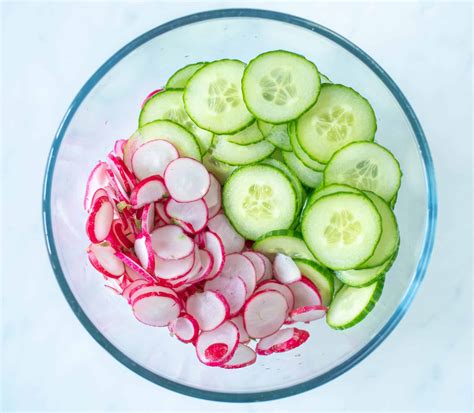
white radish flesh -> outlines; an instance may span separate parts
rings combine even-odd
[[[121,202],[130,203],[130,199],[129,195],[123,185],[117,178],[113,172],[110,168],[107,168],[106,172],[108,176],[110,186],[113,190],[115,197],[116,198]]]
[[[236,325],[239,331],[240,339],[239,337],[239,342],[244,344],[249,342],[250,338],[244,326],[243,318],[242,315],[238,315],[230,320],[231,321]]]
[[[217,328],[211,331],[201,333],[196,340],[196,353],[199,360],[204,364],[210,366],[220,366],[222,365],[231,359],[237,348],[239,341],[239,333],[237,327],[232,322],[227,321]]]
[[[163,259],[155,256],[155,274],[157,278],[164,280],[172,280],[180,278],[185,276],[192,270],[195,263],[195,254],[191,254],[186,257],[179,259],[175,260],[171,259]]]
[[[178,295],[170,288],[153,284],[154,285],[141,285],[130,291],[129,297],[129,301],[132,305],[136,301],[142,296],[151,292],[161,294],[167,294],[172,296],[180,301]]]
[[[138,261],[125,254],[120,251],[116,251],[118,252],[115,252],[115,256],[121,260],[125,265],[127,267],[129,267],[143,278],[148,280],[152,282],[156,280],[155,279],[153,275],[149,273],[142,267]]]
[[[291,290],[288,286],[281,284],[274,280],[267,280],[258,285],[255,292],[265,291],[263,290],[269,290],[276,291],[282,294],[285,298],[287,302],[289,310],[293,309],[294,305],[294,296]]]
[[[265,266],[265,270],[264,275],[260,281],[271,280],[273,276],[273,266],[269,258],[264,255],[260,253],[257,253],[263,261]]]
[[[202,331],[209,331],[215,329],[225,321],[229,316],[229,306],[225,298],[219,293],[212,291],[207,291],[200,293],[195,293],[187,299],[186,306],[186,312],[193,316],[197,321]]]
[[[255,363],[257,355],[253,349],[243,344],[239,344],[234,354],[231,359],[220,367],[227,369],[234,369],[246,367]]]
[[[124,147],[127,142],[127,140],[123,139],[118,139],[114,144],[114,152],[117,157],[123,159],[123,151]]]
[[[206,231],[208,232],[203,233],[203,241],[204,247],[213,257],[213,266],[208,276],[208,279],[212,279],[218,276],[221,272],[224,265],[225,259],[224,247],[221,240],[218,235],[210,231]]]
[[[144,206],[141,218],[141,225],[142,231],[144,231],[148,233],[152,232],[154,228],[155,218],[155,205],[153,202],[149,204]]]
[[[204,166],[199,162],[190,158],[178,158],[170,163],[166,169],[164,175],[165,184],[172,198],[179,202],[188,202],[195,201],[204,197],[208,191],[210,186],[210,175]]]
[[[165,213],[186,231],[194,235],[204,229],[208,221],[208,209],[206,204],[203,199],[191,202],[183,202],[185,203],[178,202],[170,198],[165,205]]]
[[[141,264],[146,271],[150,273],[154,273],[155,267],[155,259],[151,242],[150,234],[143,232],[137,236],[135,241],[134,246],[135,253]]]
[[[262,355],[267,355],[275,353],[279,353],[288,351],[298,347],[309,339],[309,332],[304,330],[295,328],[285,328],[287,329],[282,329],[268,337],[262,339],[257,343],[256,350],[257,354]]]
[[[284,284],[289,284],[301,280],[301,273],[299,269],[291,257],[280,253],[277,253],[274,260],[273,267],[275,279]]]
[[[134,153],[131,161],[133,172],[140,181],[154,175],[163,176],[165,170],[171,161],[178,159],[179,155],[178,150],[168,141],[156,139],[142,144]]]
[[[295,322],[305,322],[305,323],[313,321],[322,318],[326,315],[327,311],[327,307],[320,305],[316,305],[314,306],[310,306],[300,307],[293,310],[290,314],[290,318]]]
[[[169,330],[173,334],[181,341],[185,343],[190,343],[195,341],[199,333],[199,326],[197,322],[190,314],[184,314],[171,322],[168,326]]]
[[[98,189],[103,188],[109,184],[109,178],[107,172],[107,164],[101,161],[95,166],[89,175],[86,185],[86,190],[84,198],[84,208],[88,213],[92,205],[93,196]]]
[[[107,277],[116,278],[120,278],[124,274],[125,270],[123,262],[115,256],[115,250],[109,245],[105,246],[98,244],[91,244],[88,248],[88,257],[93,267]]]
[[[301,280],[294,283],[288,285],[294,296],[294,309],[307,306],[322,305],[322,301],[318,291],[314,284],[305,277],[303,276]]]
[[[99,243],[105,240],[108,236],[111,230],[114,217],[114,210],[112,204],[106,196],[97,198],[92,207],[86,223],[86,231],[89,238],[93,243]]]
[[[167,260],[177,260],[188,256],[193,253],[195,244],[192,239],[186,235],[180,227],[175,225],[168,225],[155,229],[151,234],[151,239],[154,252],[160,258]]]
[[[242,251],[244,247],[245,243],[245,239],[241,235],[237,233],[228,220],[224,214],[218,214],[213,218],[209,220],[208,224],[208,228],[213,232],[217,234],[221,240],[223,244],[224,248],[226,254],[230,254]]]
[[[231,277],[222,275],[212,280],[207,281],[204,287],[204,291],[214,291],[218,292],[224,296],[229,304],[230,316],[234,316],[238,313],[245,303],[247,290],[244,281],[238,276]]]
[[[112,153],[110,153],[107,157],[106,161],[110,169],[113,173],[116,179],[121,185],[125,190],[127,194],[131,192],[137,182],[135,177],[128,169],[124,163],[122,159],[119,158]]]
[[[158,203],[155,203],[155,211],[157,215],[164,223],[168,225],[173,223],[171,219],[166,213],[164,204],[160,202],[156,202]]]
[[[210,186],[208,191],[204,197],[204,201],[205,201],[209,211],[209,218],[214,217],[220,211],[222,202],[221,199],[221,186],[218,180],[212,174],[208,174],[210,175]]]
[[[127,286],[127,287],[123,289],[122,295],[128,303],[129,301],[130,303],[130,295],[140,287],[142,286],[146,286],[151,285],[149,281],[145,280],[136,280],[132,282]]]
[[[247,291],[246,298],[250,297],[255,290],[256,282],[256,278],[255,269],[253,265],[249,259],[241,254],[235,253],[226,256],[225,262],[220,276],[225,276],[234,277],[238,276],[244,281]]]
[[[130,202],[134,209],[138,209],[146,205],[160,200],[167,195],[166,188],[163,181],[161,177],[154,175],[156,176],[151,176],[141,181],[133,190],[130,197]]]
[[[198,252],[198,257],[201,267],[199,271],[194,276],[190,276],[187,282],[191,284],[192,283],[198,283],[201,281],[206,279],[209,275],[212,269],[213,265],[213,257],[209,252],[205,250],[199,249]]]
[[[180,306],[177,299],[170,295],[151,292],[141,296],[134,302],[132,307],[135,317],[141,322],[148,325],[158,327],[166,326],[172,321],[178,317],[180,312]]]
[[[264,277],[266,268],[265,269],[265,264],[260,254],[257,253],[252,251],[246,251],[241,254],[243,255],[251,261],[254,267],[256,275],[256,281],[257,283]]]

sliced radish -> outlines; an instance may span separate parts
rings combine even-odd
[[[191,254],[186,257],[179,259],[175,260],[171,259],[163,259],[155,256],[155,274],[157,278],[164,280],[176,280],[186,276],[191,272],[195,263],[195,254]]]
[[[129,195],[121,182],[110,168],[107,168],[106,172],[108,176],[109,180],[109,185],[113,190],[116,199],[121,202],[130,203],[130,199]]]
[[[94,268],[100,272],[104,275],[108,277],[115,278],[120,278],[124,274],[125,270],[123,262],[115,256],[115,250],[110,245],[90,244],[87,250],[89,259]]]
[[[155,280],[154,276],[149,273],[139,264],[138,259],[136,260],[133,258],[119,251],[117,251],[116,253],[115,251],[115,256],[121,260],[125,265],[125,266],[130,268],[137,273],[143,278],[148,280],[152,282],[156,281]]]
[[[139,209],[147,204],[158,201],[167,195],[167,192],[163,180],[160,176],[156,175],[155,176],[151,176],[141,181],[134,189],[131,194],[130,199],[131,204],[135,209]]]
[[[109,198],[109,202],[113,202],[113,198],[110,197],[110,192],[103,188],[99,188],[94,194],[92,198],[91,203],[90,205],[92,206],[95,201],[99,198],[104,196]]]
[[[220,276],[228,276],[232,277],[239,276],[244,282],[247,290],[246,297],[247,299],[251,296],[255,289],[256,283],[256,276],[255,269],[252,263],[248,258],[241,254],[235,253],[226,256],[225,262]]]
[[[143,232],[137,236],[135,241],[134,246],[135,253],[139,260],[141,264],[149,273],[153,274],[155,270],[155,258],[152,246],[150,234]]]
[[[265,265],[265,270],[264,275],[260,281],[271,280],[273,276],[273,267],[272,263],[269,258],[264,255],[265,254],[257,253],[263,261]]]
[[[133,155],[131,161],[133,171],[138,179],[142,180],[148,177],[156,175],[163,176],[165,170],[171,161],[178,159],[179,154],[176,148],[170,143],[164,140],[157,139],[146,142],[137,148]]]
[[[195,201],[204,197],[210,188],[210,176],[206,168],[199,162],[191,158],[179,158],[170,162],[164,173],[164,178],[166,186],[172,198],[179,202],[188,202]]]
[[[247,291],[244,281],[238,276],[226,276],[222,275],[212,280],[207,281],[204,287],[204,291],[214,291],[218,292],[224,296],[229,304],[230,316],[234,316],[238,313],[245,303]]]
[[[95,200],[86,223],[86,231],[89,238],[93,243],[99,243],[105,240],[108,236],[111,230],[112,224],[114,217],[114,210],[112,204],[107,197],[103,196]]]
[[[253,349],[243,344],[239,344],[234,354],[231,359],[220,367],[227,369],[234,369],[246,367],[255,363],[257,356]]]
[[[114,144],[114,152],[117,157],[123,159],[123,151],[127,141],[126,139],[118,139]]]
[[[165,205],[165,213],[186,231],[192,234],[195,234],[203,230],[207,224],[208,220],[208,209],[206,203],[201,199],[196,201],[181,203],[169,198]]]
[[[223,295],[217,292],[211,291],[207,291],[200,293],[196,293],[189,297],[186,303],[186,312],[193,316],[198,322],[202,331],[209,331],[215,329],[225,321],[229,316],[229,305]]]
[[[188,256],[193,253],[195,244],[192,239],[185,234],[184,235],[183,229],[175,225],[168,225],[156,229],[151,233],[151,237],[154,253],[160,258],[167,260],[177,260]]]
[[[85,211],[89,212],[92,205],[93,196],[98,189],[103,188],[109,184],[109,178],[107,172],[107,164],[101,161],[94,167],[89,175],[86,185],[86,190],[83,203]]]
[[[220,238],[218,235],[210,231],[209,231],[202,233],[203,246],[206,250],[212,254],[213,258],[213,266],[208,276],[208,279],[212,279],[218,276],[221,272],[225,262],[225,256],[224,247]]]
[[[274,353],[279,353],[288,351],[298,347],[308,340],[309,334],[307,331],[296,328],[285,328],[287,329],[282,329],[271,335],[262,339],[257,343],[256,350],[257,354],[262,355],[268,355]]]
[[[141,108],[143,108],[146,102],[152,97],[158,93],[164,90],[165,89],[162,88],[155,90],[149,93],[146,97],[142,103]]]
[[[209,218],[214,217],[220,211],[222,202],[221,199],[221,186],[219,182],[214,175],[210,174],[210,186],[208,191],[204,197],[204,201],[205,201],[209,211]]]
[[[199,260],[201,268],[193,275],[189,276],[187,281],[189,284],[194,283],[198,283],[201,281],[206,279],[209,275],[213,267],[213,256],[207,251],[199,248],[198,252],[199,256]]]
[[[155,206],[153,202],[152,203],[145,205],[143,208],[141,219],[141,225],[142,231],[144,231],[148,233],[152,232],[154,228],[155,218]]]
[[[173,223],[171,219],[166,213],[164,204],[162,202],[158,202],[156,203],[155,204],[155,210],[157,215],[164,223],[168,225]]]
[[[234,354],[238,346],[239,338],[239,333],[237,327],[232,322],[227,321],[217,328],[211,331],[201,333],[196,340],[196,353],[199,360],[204,364],[210,366],[218,366],[222,365],[230,360]]]
[[[130,283],[127,287],[123,289],[122,295],[128,303],[129,301],[130,303],[130,297],[131,293],[137,289],[138,287],[147,285],[151,285],[149,281],[141,279],[137,280],[135,280]]]
[[[151,285],[141,285],[130,291],[130,298],[129,300],[132,305],[136,301],[142,296],[151,292],[162,294],[167,294],[175,297],[179,302],[180,300],[177,294],[170,288],[163,286],[153,284]]]
[[[269,290],[256,293],[246,303],[243,310],[243,317],[245,329],[250,337],[257,338],[267,337],[277,331],[283,324],[287,316],[288,308],[286,300],[282,294],[276,291]]]
[[[301,272],[291,257],[277,252],[273,263],[273,267],[275,279],[284,284],[289,284],[301,280]]]
[[[307,279],[307,278],[303,276],[301,280],[288,285],[294,296],[295,300],[293,308],[295,309],[297,308],[309,306],[322,305],[322,301],[319,293],[317,289],[312,282]]]
[[[287,302],[289,311],[294,308],[294,296],[291,290],[288,286],[281,284],[274,280],[266,280],[258,285],[255,291],[258,292],[267,290],[271,290],[280,292],[285,298]]]
[[[181,341],[185,343],[189,343],[195,341],[199,333],[199,326],[197,322],[190,314],[184,314],[171,322],[168,326],[169,330],[173,334]]]
[[[129,171],[123,160],[119,158],[112,153],[109,153],[107,157],[106,161],[110,169],[113,173],[116,179],[121,185],[125,190],[128,195],[137,183],[135,176]]]
[[[158,327],[166,326],[172,321],[178,317],[181,309],[178,300],[172,295],[151,292],[140,296],[137,300],[135,300],[132,307],[135,317],[141,322],[148,325]]]
[[[239,342],[244,344],[249,342],[250,338],[244,326],[243,318],[242,315],[238,315],[230,320],[231,321],[236,325],[239,331],[240,339],[239,337]]]
[[[136,280],[147,280],[149,281],[151,279],[146,278],[143,274],[130,267],[126,265],[125,266],[125,275],[129,282],[132,282]]]
[[[290,313],[290,317],[293,321],[298,322],[310,322],[322,318],[326,315],[327,311],[327,307],[320,305],[313,306],[309,306],[301,307],[295,309]]]
[[[256,275],[256,281],[257,283],[264,277],[266,268],[265,267],[265,263],[261,257],[261,256],[262,255],[252,251],[246,251],[241,254],[243,255],[251,261],[254,267]]]
[[[213,218],[209,220],[208,224],[208,228],[213,232],[217,234],[221,240],[223,244],[224,248],[226,254],[229,254],[242,251],[244,247],[245,241],[243,237],[236,232],[224,214],[218,214]]]
[[[125,233],[122,222],[120,219],[115,219],[112,224],[112,228],[110,233],[109,236],[111,235],[113,236],[115,241],[121,246],[126,249],[129,249],[133,247],[134,243],[130,241],[130,240]]]

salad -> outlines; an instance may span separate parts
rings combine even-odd
[[[400,239],[394,208],[402,176],[399,163],[389,150],[374,142],[377,127],[375,113],[368,100],[350,87],[332,82],[307,58],[289,51],[277,50],[261,54],[246,64],[234,58],[188,65],[172,75],[164,87],[149,94],[141,107],[137,129],[129,139],[117,139],[110,153],[92,169],[87,182],[83,208],[87,211],[86,232],[91,243],[86,250],[92,266],[105,277],[107,287],[129,303],[136,320],[153,327],[167,327],[174,337],[195,347],[197,358],[205,365],[231,369],[249,366],[260,356],[292,350],[309,340],[310,335],[303,325],[323,318],[331,328],[343,330],[355,326],[367,316],[381,296],[386,275],[397,256]]]

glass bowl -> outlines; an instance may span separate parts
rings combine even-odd
[[[367,357],[394,329],[408,308],[424,276],[433,244],[437,208],[434,172],[428,145],[414,112],[398,87],[376,62],[352,43],[326,28],[301,18],[271,11],[246,9],[228,9],[198,13],[169,22],[144,34],[121,49],[99,68],[79,92],[69,108],[53,142],[45,177],[43,207],[45,236],[52,266],[60,286],[73,311],[95,340],[114,357],[133,371],[161,386],[194,397],[232,402],[260,401],[290,396],[319,386],[340,375]],[[198,362],[192,345],[186,345],[169,336],[167,328],[152,328],[137,322],[125,301],[103,287],[103,280],[88,262],[85,252],[88,243],[84,228],[86,216],[82,209],[82,199],[88,173],[97,161],[104,158],[116,139],[130,136],[136,128],[141,101],[150,91],[162,86],[176,69],[195,61],[208,61],[228,57],[246,61],[260,53],[275,49],[285,49],[300,53],[316,63],[319,69],[335,82],[349,85],[369,99],[376,113],[378,125],[376,140],[390,149],[399,160],[404,174],[396,208],[401,234],[401,245],[398,258],[387,277],[383,294],[377,306],[363,322],[348,331],[332,331],[323,320],[307,326],[311,334],[309,341],[295,351],[259,358],[254,366],[233,370],[206,367]]]

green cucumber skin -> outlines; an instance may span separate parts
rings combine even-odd
[[[296,136],[296,128],[295,121],[288,123],[288,134],[290,138],[291,149],[289,150],[294,152],[296,156],[305,166],[318,172],[323,172],[325,168],[325,165],[313,160],[303,149],[299,143]],[[306,154],[309,160],[304,160],[302,154],[298,150],[294,150],[296,145],[298,145],[299,149]],[[319,164],[317,168],[312,164],[310,164],[309,159],[310,160]]]
[[[201,65],[196,71],[207,64],[209,62],[195,62],[197,63],[192,63],[182,67],[175,72],[173,74],[168,80],[165,86],[165,89],[169,90],[170,89],[184,89],[185,85],[181,86],[183,87],[170,86],[170,84],[174,79],[178,75],[182,72],[188,69],[189,67],[194,66]],[[191,76],[187,79],[189,80]]]
[[[345,325],[339,326],[332,325],[330,321],[330,308],[329,310],[326,319],[328,326],[336,330],[344,330],[352,327],[361,322],[373,309],[382,295],[384,284],[384,278],[377,281],[378,284],[375,289],[370,300],[366,306],[355,318]],[[348,286],[343,286],[335,295],[334,299],[336,299],[338,294],[342,294],[347,288],[353,288]]]
[[[329,306],[331,302],[334,295],[334,279],[335,277],[334,272],[312,260],[297,258],[293,258],[293,260],[303,273],[300,267],[301,264],[305,265],[313,269],[324,277],[328,283],[329,287],[328,294],[326,297],[321,297],[323,301],[323,305]],[[314,281],[312,276],[308,275],[308,272],[303,274],[312,281],[318,288],[318,290],[321,290],[315,281]]]
[[[254,242],[252,248],[257,251],[261,252],[265,254],[260,247],[263,242],[270,238],[277,237],[288,237],[298,239],[305,247],[307,251],[304,257],[302,255],[301,257],[294,255],[289,255],[293,258],[304,258],[312,260],[315,260],[314,256],[311,253],[307,247],[300,232],[293,230],[290,229],[286,230],[275,230],[263,235]],[[267,253],[268,254],[274,254],[277,252]]]

